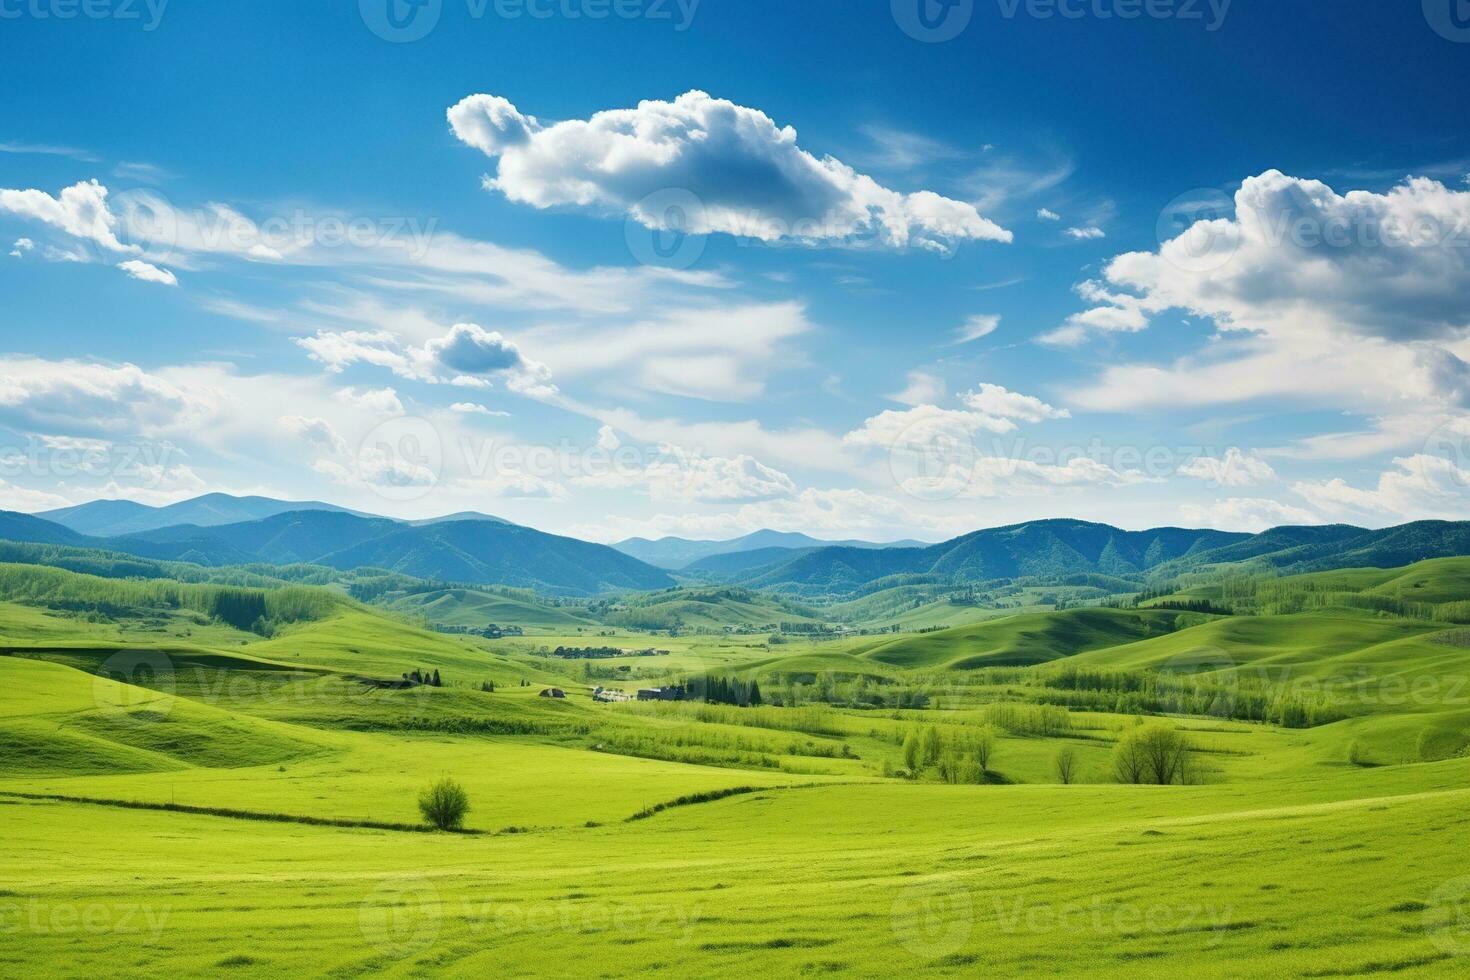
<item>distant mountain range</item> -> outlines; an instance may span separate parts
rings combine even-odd
[[[185,524],[111,537],[83,535],[62,525],[28,515],[0,511],[0,539],[108,550],[149,558],[209,565],[310,563],[346,570],[373,566],[431,580],[524,587],[561,595],[589,595],[612,591],[662,589],[676,585],[667,573],[602,545],[548,534],[517,525],[485,519],[451,520],[419,525],[338,510],[302,510],[275,514],[264,519],[211,526]]]
[[[1426,521],[1376,531],[1345,525],[1275,528],[1259,534],[1168,528],[1129,532],[1107,525],[1071,520],[1048,520],[979,531],[931,547],[876,550],[837,547],[808,550],[781,564],[761,566],[729,576],[729,580],[755,588],[771,588],[808,596],[851,594],[893,577],[915,577],[935,581],[973,582],[1034,576],[1064,576],[1093,573],[1114,576],[1164,575],[1206,565],[1253,560],[1284,571],[1296,572],[1348,567],[1397,567],[1427,558],[1470,554],[1470,523]]]
[[[39,513],[35,516],[64,526],[85,535],[114,536],[139,533],[184,524],[208,527],[263,519],[291,511],[327,511],[341,513],[357,513],[334,505],[317,501],[287,501],[257,496],[236,496],[220,493],[213,493],[169,505],[154,507],[126,500],[99,500],[79,505]]]
[[[611,547],[549,534],[474,512],[413,523],[359,514],[331,505],[213,494],[163,508],[105,500],[36,516],[0,511],[0,540],[97,549],[156,559],[211,565],[310,563],[346,570],[371,566],[436,581],[519,586],[561,595],[668,589],[677,583],[667,569],[678,568],[683,576],[808,597],[842,597],[904,582],[958,583],[1096,574],[1128,579],[1163,578],[1206,565],[1251,561],[1292,573],[1349,567],[1396,567],[1435,557],[1470,555],[1470,522],[1424,521],[1376,531],[1345,525],[1274,528],[1259,534],[1176,528],[1131,531],[1078,520],[1047,520],[977,531],[939,544],[826,542],[802,534],[762,531],[727,542],[633,539]],[[199,519],[162,526],[156,522],[183,515]],[[223,519],[241,513],[267,515],[240,520]]]
[[[679,570],[701,560],[715,556],[757,551],[787,550],[794,553],[815,548],[842,547],[861,549],[882,549],[898,547],[924,547],[924,542],[908,540],[886,543],[876,543],[856,540],[832,541],[818,539],[802,533],[760,530],[739,538],[724,541],[694,540],[676,537],[665,537],[660,539],[632,538],[612,544],[613,548],[653,565],[672,570]]]

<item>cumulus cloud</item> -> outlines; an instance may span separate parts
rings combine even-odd
[[[1061,216],[1057,213],[1044,207],[1037,210],[1036,217],[1041,220],[1050,221],[1061,221]]]
[[[117,267],[125,272],[132,278],[147,282],[170,286],[178,286],[177,276],[171,271],[141,260],[133,259],[120,262]]]
[[[1069,410],[1055,408],[1038,398],[1011,391],[999,385],[981,383],[975,391],[962,395],[961,400],[972,409],[989,416],[1034,423],[1046,420],[1071,418]]]
[[[1068,410],[1055,408],[1037,398],[1010,391],[999,385],[981,384],[976,390],[959,395],[965,409],[944,408],[933,404],[918,404],[903,410],[888,410],[867,419],[861,427],[846,434],[843,443],[856,448],[917,451],[942,444],[970,445],[979,432],[1006,434],[1017,430],[1019,422],[1037,423],[1044,420],[1069,418]]]
[[[846,434],[843,442],[852,447],[893,451],[907,449],[916,450],[944,443],[969,444],[977,433],[984,431],[1000,434],[1013,432],[1017,427],[1013,421],[980,412],[946,408],[930,404],[924,404],[901,410],[888,410],[866,419],[861,427]]]
[[[555,393],[548,367],[524,356],[517,345],[494,331],[487,331],[475,324],[455,324],[444,336],[431,339],[421,346],[406,345],[391,331],[320,331],[312,337],[296,338],[296,343],[330,372],[339,373],[357,362],[384,368],[405,379],[432,383],[476,387],[488,386],[490,377],[503,379],[509,390],[541,399]]]
[[[1223,457],[1198,456],[1179,467],[1178,471],[1180,475],[1196,478],[1218,487],[1238,487],[1251,486],[1273,480],[1277,477],[1271,466],[1256,453],[1244,453],[1239,448],[1233,447],[1228,449]]]
[[[1470,313],[1464,298],[1470,283],[1470,191],[1452,191],[1435,180],[1415,178],[1383,194],[1354,190],[1343,196],[1319,181],[1294,178],[1273,170],[1245,181],[1235,196],[1235,217],[1198,222],[1155,252],[1128,253],[1113,260],[1105,273],[1110,283],[1137,291],[1151,311],[1178,308],[1214,319],[1222,328],[1259,331],[1270,334],[1352,334],[1398,341],[1437,340],[1460,336],[1470,324]]]
[[[55,196],[36,189],[0,189],[0,210],[27,219],[37,221],[75,237],[116,252],[137,253],[137,247],[125,244],[117,238],[118,219],[109,209],[107,201],[108,189],[95,180],[81,182],[63,189]]]
[[[1446,457],[1420,453],[1393,459],[1393,469],[1383,472],[1373,488],[1357,488],[1340,478],[1317,482],[1300,482],[1293,485],[1292,490],[1322,512],[1349,520],[1367,518],[1376,522],[1386,519],[1391,522],[1425,519],[1463,520],[1470,506],[1470,472]]]
[[[919,370],[907,372],[905,389],[886,396],[891,400],[910,406],[916,406],[937,401],[944,397],[946,389],[943,379],[931,373]]]
[[[1102,239],[1107,235],[1102,229],[1095,226],[1082,226],[1078,227],[1068,227],[1063,234],[1072,239],[1081,241]]]
[[[1257,533],[1276,526],[1314,524],[1321,523],[1320,519],[1310,511],[1265,498],[1229,498],[1205,504],[1187,504],[1180,507],[1182,521],[1189,526],[1214,528],[1218,530]]]
[[[1451,190],[1433,179],[1413,178],[1385,193],[1356,190],[1341,195],[1320,181],[1297,178],[1272,170],[1244,181],[1234,197],[1234,215],[1195,221],[1156,251],[1127,253],[1114,258],[1105,269],[1106,284],[1085,284],[1082,295],[1094,305],[1071,319],[1052,339],[1077,343],[1092,331],[1145,329],[1157,314],[1174,309],[1209,320],[1223,331],[1267,340],[1270,348],[1239,346],[1249,357],[1263,358],[1274,380],[1270,394],[1295,394],[1331,375],[1340,396],[1388,389],[1394,397],[1462,403],[1470,393],[1470,366],[1463,361],[1470,311],[1470,191]],[[1187,363],[1153,370],[1170,387],[1200,386]],[[1123,386],[1138,384],[1137,371],[1116,374],[1106,386],[1116,401],[1127,400]],[[1223,390],[1259,391],[1262,386],[1240,378]],[[1259,366],[1240,360],[1227,368],[1239,377]],[[1418,391],[1401,382],[1403,371],[1411,372]],[[1288,350],[1289,356],[1271,357],[1273,350]]]
[[[35,247],[34,242],[29,238],[22,237],[16,240],[9,255],[16,258],[23,258],[25,253],[32,251]]]
[[[335,392],[335,400],[376,415],[389,416],[398,416],[404,414],[405,409],[395,390],[391,387],[377,389],[348,387]]]
[[[692,90],[670,102],[647,99],[634,108],[601,111],[586,119],[546,124],[521,112],[504,98],[482,94],[469,96],[447,110],[450,127],[458,139],[498,160],[496,173],[484,183],[512,200],[538,207],[576,207],[629,218],[650,229],[727,234],[764,240],[835,241],[869,234],[887,246],[943,249],[964,240],[1011,241],[1012,234],[981,215],[973,205],[924,190],[909,194],[889,189],[834,158],[816,156],[798,146],[795,129],[779,126],[762,112]]]

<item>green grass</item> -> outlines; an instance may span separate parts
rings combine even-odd
[[[19,591],[1,606],[0,710],[0,972],[22,975],[597,975],[1083,975],[1112,977],[1465,976],[1470,950],[1460,913],[1470,891],[1459,867],[1470,820],[1470,639],[1452,624],[1346,607],[1226,618],[1155,609],[1028,610],[934,632],[769,644],[764,636],[666,635],[543,621],[544,635],[493,641],[430,633],[403,619],[342,599],[325,616],[280,624],[269,638],[145,592],[124,608],[78,609],[62,591]],[[1199,765],[1193,786],[1118,786],[1110,776],[1114,743],[1140,720],[1135,713],[1046,707],[1065,668],[1151,683],[1321,697],[1340,711],[1330,723],[1292,729],[1204,714],[1152,719],[1184,733]],[[757,677],[774,705],[594,704],[584,663],[543,656],[557,645],[667,648],[668,655],[591,662],[598,669],[626,668],[626,689],[708,672]],[[1290,587],[1459,603],[1458,564],[1318,575]],[[906,772],[905,740],[932,729],[945,745],[991,733],[995,747],[984,785],[943,785],[934,767]],[[417,793],[445,775],[463,784],[472,804],[464,836],[418,832]],[[439,669],[444,687],[385,686],[411,669]],[[1076,753],[1078,784],[1058,785],[1054,761],[1064,748]],[[538,697],[555,684],[567,699]]]
[[[409,616],[423,616],[429,623],[477,628],[491,624],[536,629],[562,629],[597,625],[593,619],[576,614],[576,609],[468,588],[454,588],[417,593],[390,603],[389,608]]]
[[[1200,621],[1201,617],[1169,611],[1151,610],[1119,610],[1098,608],[1071,610],[1051,614],[1024,613],[961,628],[874,643],[862,655],[879,662],[901,667],[970,669],[985,666],[1007,666],[1036,664],[1174,631],[1182,625]]]

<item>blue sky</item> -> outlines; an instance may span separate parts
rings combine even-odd
[[[35,511],[107,495],[160,503],[211,490],[322,499],[408,517],[471,509],[598,539],[670,533],[721,538],[768,526],[830,536],[943,538],[976,527],[1051,516],[1235,528],[1340,521],[1376,525],[1465,514],[1470,291],[1470,134],[1464,128],[1470,23],[1450,1],[1400,4],[1162,0],[733,3],[728,0],[369,0],[341,4],[0,0],[0,49],[15,85],[0,111],[0,506]]]

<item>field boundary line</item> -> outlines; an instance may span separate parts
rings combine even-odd
[[[307,816],[170,803],[86,797],[58,794],[31,793],[0,789],[0,796],[37,801],[62,802],[118,808],[160,811],[268,822],[290,823],[348,829],[365,829],[427,834],[436,833],[449,833],[464,836],[491,836],[512,831],[491,831],[467,829],[444,831],[426,825]]]

